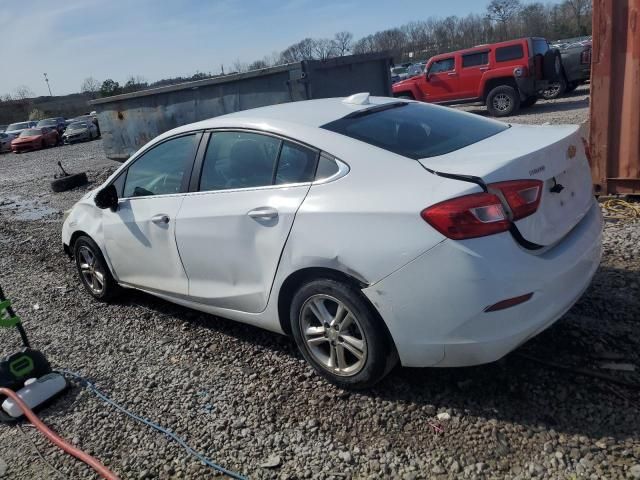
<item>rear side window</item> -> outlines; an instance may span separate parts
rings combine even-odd
[[[278,162],[275,181],[276,185],[306,182],[313,181],[315,174],[318,152],[299,145],[284,141]]]
[[[451,71],[455,69],[455,62],[453,57],[436,61],[429,66],[429,73],[432,74],[442,72]]]
[[[517,44],[509,46],[497,48],[495,51],[496,61],[499,62],[504,62],[518,59],[523,58],[524,54],[522,44]]]
[[[468,54],[462,56],[462,64],[463,68],[483,65],[487,65],[489,63],[488,56],[488,51],[480,52]]]
[[[420,103],[391,103],[384,109],[378,109],[370,113],[362,112],[336,120],[321,127],[326,129],[413,159],[427,158],[445,154],[465,147],[506,130],[508,125],[483,118],[477,115],[465,114],[449,108]]]

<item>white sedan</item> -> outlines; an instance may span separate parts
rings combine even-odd
[[[304,358],[321,374],[342,388],[365,388],[380,380],[397,362],[412,367],[476,365],[497,360],[556,321],[582,296],[600,262],[602,218],[593,195],[586,148],[578,126],[516,126],[429,104],[358,94],[345,99],[326,99],[283,104],[235,113],[180,127],[159,136],[139,150],[100,187],[84,196],[67,215],[62,232],[63,247],[75,260],[81,281],[94,298],[108,301],[123,287],[135,288],[188,307],[293,336]]]

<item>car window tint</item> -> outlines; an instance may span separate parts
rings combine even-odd
[[[270,136],[252,133],[240,132],[220,132],[212,134],[203,164],[199,190],[204,191],[266,186],[273,184],[273,172],[280,148],[281,140]]]
[[[332,159],[328,157],[323,154],[320,157],[315,177],[316,181],[325,179],[330,177],[334,175],[339,172],[339,167],[337,163]]]
[[[517,44],[510,46],[497,48],[495,52],[496,62],[503,62],[522,58],[524,55],[522,44]]]
[[[192,134],[172,139],[164,142],[146,152],[129,167],[125,182],[123,194],[124,198],[153,195],[173,194],[180,192],[183,178],[186,169],[194,157],[197,146],[196,135]]]
[[[446,59],[438,60],[431,65],[429,71],[430,74],[442,72],[450,71],[454,70],[455,66],[454,58],[448,58]]]
[[[462,56],[462,64],[463,68],[483,65],[487,65],[489,63],[488,58],[488,51],[480,52],[468,54]]]
[[[306,182],[311,182],[314,178],[316,167],[316,161],[318,156],[318,152],[302,146],[284,141],[280,155],[276,175],[275,184],[282,184]]]
[[[379,110],[362,116],[344,117],[321,127],[410,158],[417,159],[442,155],[459,149],[501,132],[510,126],[475,115],[462,113],[453,109],[415,102],[409,102],[396,107]]]

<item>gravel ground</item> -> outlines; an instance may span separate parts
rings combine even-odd
[[[130,292],[114,305],[93,302],[81,287],[71,262],[60,251],[61,214],[91,186],[61,194],[51,194],[48,183],[60,158],[70,172],[87,171],[91,182],[104,178],[117,164],[104,158],[100,140],[85,144],[25,154],[0,156],[0,281],[24,320],[33,344],[45,352],[54,366],[77,371],[93,379],[103,391],[135,411],[170,428],[215,461],[252,478],[505,478],[636,478],[640,478],[640,401],[638,390],[537,363],[526,356],[549,360],[571,368],[588,368],[628,382],[640,383],[640,372],[609,371],[601,367],[606,360],[640,365],[640,338],[637,325],[640,308],[640,225],[607,223],[603,263],[587,293],[561,321],[498,363],[472,368],[450,369],[396,369],[379,386],[365,393],[347,393],[321,381],[301,359],[292,340],[254,328],[182,308],[141,293]],[[41,415],[63,437],[99,458],[123,478],[214,478],[214,474],[164,437],[137,424],[101,402],[77,385]],[[30,442],[34,441],[46,460],[68,478],[95,478],[86,466],[58,452],[26,424],[22,429],[0,425],[0,477],[15,479],[54,479],[57,475],[37,455]],[[579,95],[536,106],[516,121],[573,123],[587,117],[586,105]],[[19,345],[13,332],[0,332],[1,354],[12,352]]]

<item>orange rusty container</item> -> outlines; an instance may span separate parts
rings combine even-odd
[[[640,194],[640,0],[593,0],[593,41],[591,83],[590,125],[591,165],[595,193],[604,195],[621,194]]]

